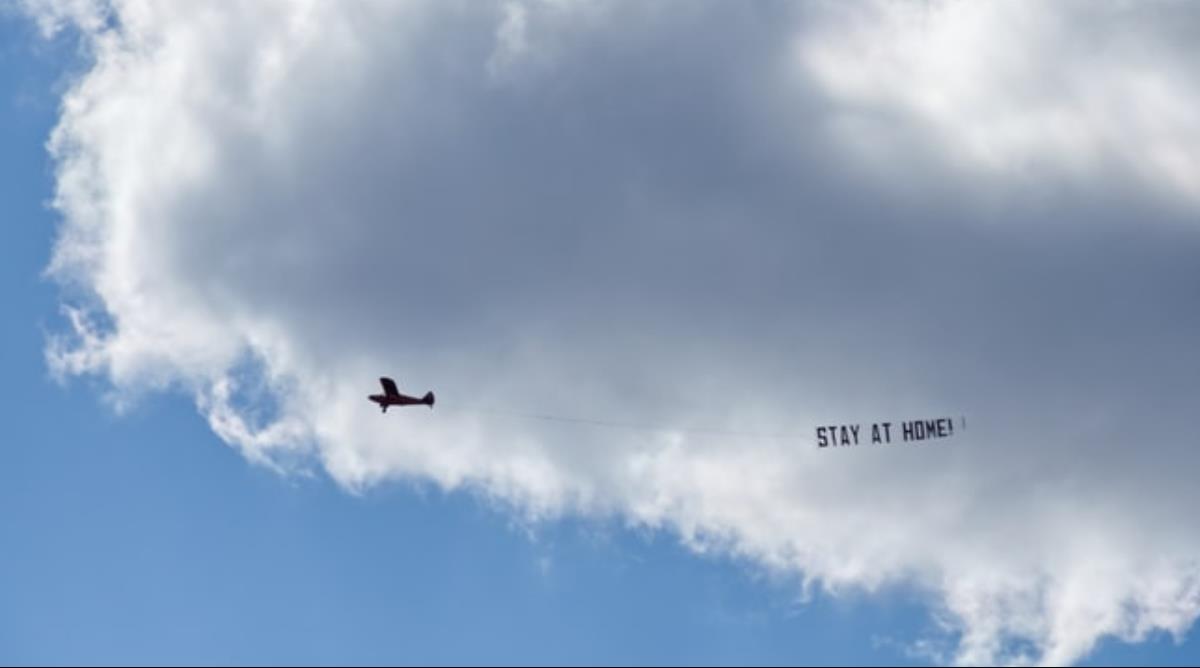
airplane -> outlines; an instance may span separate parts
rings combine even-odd
[[[382,412],[386,413],[389,406],[420,405],[428,405],[432,410],[435,399],[433,392],[428,392],[420,399],[402,394],[398,390],[394,380],[383,376],[380,380],[384,393],[369,395],[367,399],[380,405]]]

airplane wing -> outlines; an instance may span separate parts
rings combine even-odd
[[[394,396],[399,394],[397,386],[393,379],[386,377],[380,378],[380,382],[385,394],[389,396]]]

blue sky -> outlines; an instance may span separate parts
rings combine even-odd
[[[48,337],[67,329],[59,307],[71,293],[44,276],[63,216],[46,205],[55,192],[54,168],[45,147],[68,76],[84,67],[71,30],[45,42],[27,21],[0,12],[0,200],[3,204],[0,283],[5,308],[0,345],[5,381],[0,397],[5,453],[0,471],[0,663],[477,663],[918,664],[928,661],[905,650],[918,638],[946,639],[932,623],[939,597],[890,579],[871,595],[849,586],[837,597],[821,590],[802,602],[796,578],[765,574],[773,550],[749,542],[697,551],[680,540],[691,517],[590,510],[573,512],[571,502],[537,496],[543,482],[488,472],[446,482],[455,462],[378,458],[370,436],[352,432],[347,440],[362,439],[366,474],[344,452],[323,443],[303,473],[280,474],[246,460],[257,456],[255,439],[222,431],[202,409],[187,377],[162,393],[132,383],[137,400],[121,414],[105,398],[128,388],[117,372],[90,369],[56,384],[44,358]],[[1140,644],[1104,639],[1083,664],[1192,665],[1200,660],[1200,643],[1190,631],[1182,645],[1158,630]],[[677,408],[657,387],[627,371],[635,364],[585,341],[597,359],[624,372],[620,386],[667,413]],[[395,307],[428,315],[428,325],[406,323],[419,341],[477,312],[423,304],[416,297]],[[464,376],[437,383],[437,365],[402,351],[392,359],[411,363],[416,384],[435,386],[450,412]],[[462,332],[448,334],[447,359],[463,351],[486,372],[503,377],[505,364],[490,359],[495,350]],[[734,111],[721,109],[652,140],[667,155]],[[715,364],[705,371],[724,383],[758,373],[772,382],[796,369],[768,357],[734,372]],[[627,299],[643,332],[665,325],[636,298],[619,291],[590,295],[603,316],[613,300]],[[710,174],[679,169],[665,189],[713,189]],[[688,318],[707,316],[705,303],[689,304],[668,275],[660,287]],[[526,367],[529,394],[561,386],[554,371]],[[556,301],[560,294],[528,290],[510,304],[517,309]],[[540,117],[513,116],[487,120],[519,136]],[[566,286],[586,286],[589,255],[561,279]],[[488,264],[495,275],[524,286],[520,267]],[[602,436],[572,434],[579,447],[606,445]],[[249,281],[231,284],[254,295],[277,288]],[[576,388],[583,404],[603,393],[585,382]],[[740,335],[732,320],[714,327],[717,338]],[[568,367],[572,356],[545,343],[545,353]],[[552,520],[529,520],[526,509],[561,512]],[[556,90],[567,99],[593,93],[588,80],[577,90]],[[313,351],[322,352],[329,333],[313,328]],[[422,434],[435,442],[457,436],[432,427]],[[579,404],[560,398],[556,409],[580,416]],[[597,399],[589,409],[611,417],[615,406]],[[701,375],[680,381],[701,391],[711,379]],[[502,449],[497,457],[522,462],[523,450]],[[720,241],[720,223],[696,233]],[[509,66],[510,52],[499,53],[493,72]],[[504,497],[505,484],[536,490]],[[822,512],[835,523],[839,508],[832,502]],[[517,227],[517,243],[540,230]],[[443,241],[431,233],[421,240],[439,249]],[[566,331],[592,324],[583,314]],[[644,414],[623,418],[636,423],[657,419]],[[746,312],[773,305],[769,295]],[[280,319],[298,327],[302,314]],[[1173,323],[1185,335],[1194,322]],[[584,467],[605,464],[580,455]],[[520,110],[520,96],[502,101]],[[1168,533],[1194,535],[1194,526]],[[597,161],[625,159],[595,153]],[[837,569],[816,575],[836,580]]]
[[[552,522],[529,532],[469,493],[445,494],[431,487],[394,485],[350,496],[325,478],[287,479],[248,464],[214,436],[185,397],[166,395],[148,399],[120,417],[98,399],[96,382],[76,379],[64,386],[52,382],[42,357],[46,331],[57,325],[57,289],[41,276],[51,248],[55,217],[44,204],[52,195],[52,170],[43,146],[57,112],[55,91],[74,62],[71,42],[42,43],[27,24],[7,17],[0,26],[4,48],[0,84],[4,101],[2,197],[5,215],[1,289],[7,309],[3,331],[5,462],[0,477],[0,662],[5,664],[472,663],[844,663],[885,664],[910,662],[892,646],[873,646],[872,639],[921,627],[919,607],[901,597],[881,602],[816,600],[801,605],[792,586],[769,583],[742,564],[689,554],[669,535],[627,531],[612,523]]]
[[[4,102],[1,198],[5,212],[0,284],[7,312],[3,332],[5,456],[0,479],[0,662],[5,664],[472,663],[852,663],[873,664],[910,663],[890,646],[873,647],[872,638],[919,628],[918,609],[906,601],[816,601],[801,605],[792,586],[773,585],[725,558],[697,558],[666,535],[626,531],[611,523],[552,522],[530,533],[468,493],[445,494],[433,488],[397,484],[352,497],[322,477],[289,480],[247,463],[213,435],[185,397],[167,395],[148,399],[120,417],[98,399],[96,382],[75,379],[64,387],[52,381],[42,358],[46,331],[58,325],[57,289],[43,277],[57,220],[44,204],[52,196],[52,169],[43,145],[56,117],[56,98],[64,73],[76,64],[71,41],[41,42],[29,24],[7,17],[0,24],[0,89]]]

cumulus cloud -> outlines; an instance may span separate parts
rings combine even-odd
[[[927,592],[939,634],[911,640],[943,661],[1064,663],[1080,659],[1105,635],[1136,642],[1153,633],[1186,634],[1200,609],[1194,407],[1199,397],[1194,257],[1200,248],[1197,77],[1190,51],[1200,13],[1185,3],[1011,3],[841,4],[565,2],[115,2],[28,4],[44,26],[75,17],[95,62],[66,95],[52,140],[61,228],[49,272],[64,285],[68,330],[48,347],[49,364],[62,374],[101,374],[119,397],[172,388],[190,393],[218,436],[255,461],[293,473],[319,466],[350,490],[394,480],[424,480],[485,495],[532,519],[578,514],[674,532],[693,548],[733,554],[831,592],[912,584]],[[815,424],[966,413],[970,428],[955,441],[928,447],[819,450],[807,438]],[[414,391],[436,390],[438,409],[382,416],[364,397],[382,372]],[[604,429],[522,418],[521,412],[659,425],[659,431]]]

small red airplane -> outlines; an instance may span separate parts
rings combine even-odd
[[[432,409],[435,399],[433,392],[428,392],[421,398],[412,397],[400,393],[394,380],[383,376],[380,380],[384,393],[369,395],[367,399],[380,405],[382,412],[386,413],[389,406],[420,405],[427,405]]]

